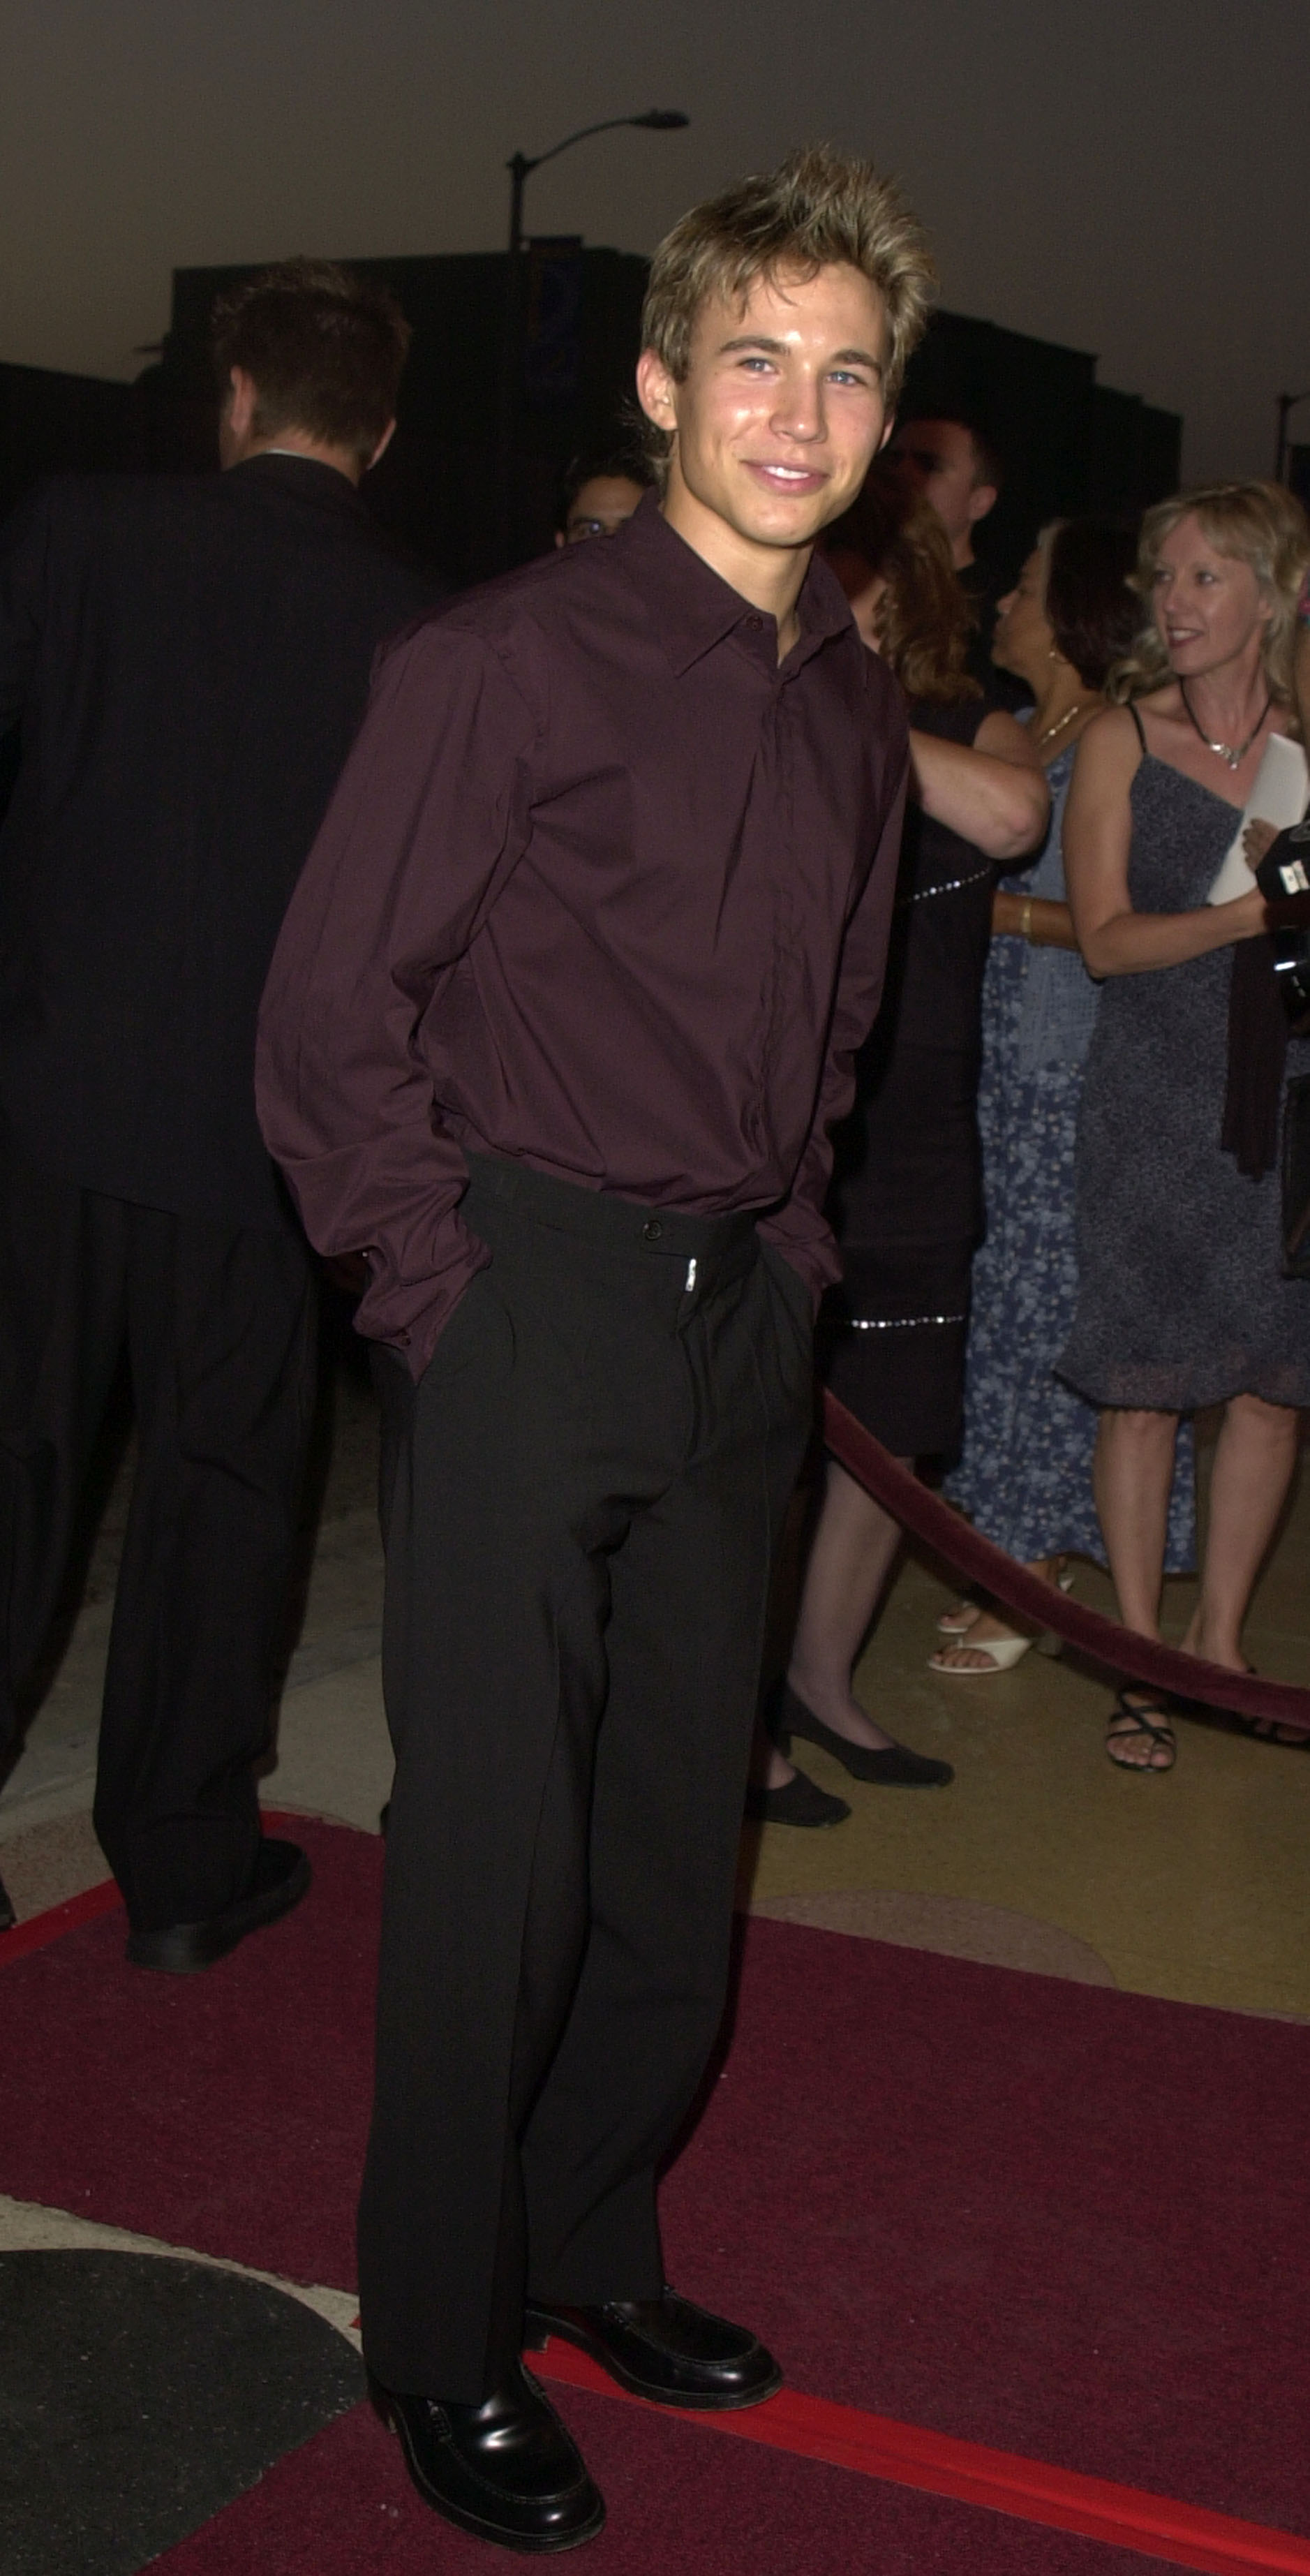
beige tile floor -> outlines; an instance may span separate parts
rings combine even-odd
[[[832,1833],[769,1828],[744,1843],[741,1901],[794,1919],[1187,2001],[1310,2018],[1307,1861],[1310,1856],[1310,1753],[1262,1746],[1220,1726],[1182,1725],[1176,1770],[1154,1779],[1117,1772],[1104,1757],[1105,1682],[1033,1653],[1007,1676],[953,1683],[926,1671],[934,1619],[950,1591],[942,1572],[907,1556],[859,1669],[859,1690],[880,1721],[915,1746],[950,1758],[958,1775],[948,1792],[881,1791],[851,1783],[822,1752],[798,1748],[805,1769],[851,1799],[852,1819]],[[301,1633],[281,1704],[276,1762],[265,1784],[266,1803],[339,1817],[373,1831],[391,1774],[380,1692],[381,1561],[372,1506],[377,1431],[367,1387],[345,1374],[336,1381],[336,1430]],[[69,1644],[19,1760],[0,1793],[0,1870],[24,1916],[105,1875],[89,1824],[97,1708],[130,1458],[111,1490]],[[1306,1478],[1256,1598],[1247,1643],[1262,1671],[1310,1683],[1310,1480]],[[1110,1608],[1105,1577],[1080,1566],[1078,1595]],[[1186,1620],[1190,1586],[1171,1585],[1168,1624],[1176,1635]]]

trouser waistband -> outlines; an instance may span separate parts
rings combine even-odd
[[[470,1152],[466,1155],[471,1180],[463,1210],[473,1231],[477,1231],[477,1204],[498,1203],[537,1223],[611,1250],[626,1251],[643,1260],[695,1261],[719,1269],[755,1252],[757,1220],[766,1209],[700,1216],[685,1211],[647,1205],[545,1174],[518,1163]]]

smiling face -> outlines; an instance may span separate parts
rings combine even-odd
[[[812,277],[760,278],[740,308],[713,298],[697,314],[687,376],[677,383],[653,351],[644,352],[638,368],[638,393],[649,418],[673,434],[664,514],[693,547],[740,588],[742,570],[751,560],[810,548],[821,529],[853,501],[887,429],[884,381],[888,335],[882,297],[856,269],[842,264],[823,268]]]
[[[1179,679],[1196,678],[1256,660],[1272,611],[1250,566],[1239,557],[1219,551],[1194,514],[1180,520],[1161,543],[1156,559],[1152,591],[1153,611],[1172,669]]]

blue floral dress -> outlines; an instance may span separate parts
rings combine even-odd
[[[1084,1063],[1097,1015],[1098,992],[1076,954],[1001,935],[991,943],[983,992],[983,1068],[978,1101],[987,1235],[974,1263],[966,1369],[964,1446],[946,1489],[984,1534],[1021,1562],[1064,1552],[1105,1560],[1090,1478],[1098,1410],[1053,1373],[1070,1334],[1077,1300],[1074,1156]],[[1006,891],[1065,901],[1061,832],[1074,754],[1070,748],[1047,771],[1053,810],[1046,844],[1030,868],[1001,880]],[[1190,1424],[1180,1429],[1167,1539],[1166,1570],[1189,1571],[1195,1564],[1195,1504]]]

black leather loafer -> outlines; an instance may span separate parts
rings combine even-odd
[[[503,2386],[479,2406],[393,2393],[371,2381],[373,2404],[399,2437],[410,2477],[425,2501],[457,2527],[481,2539],[526,2552],[563,2551],[597,2536],[605,2524],[605,2505],[576,2447],[536,2381],[517,2361]]]
[[[247,1894],[223,1912],[200,1922],[175,1925],[154,1931],[131,1931],[126,1946],[126,1958],[133,1964],[174,1974],[189,1973],[209,1967],[237,1946],[250,1933],[288,1913],[299,1901],[311,1884],[311,1866],[304,1852],[291,1842],[267,1836],[261,1840],[252,1882]]]
[[[586,2350],[625,2390],[663,2405],[725,2411],[753,2406],[774,2395],[782,2384],[782,2371],[750,2331],[702,2309],[667,2288],[659,2299],[581,2307],[559,2306],[529,2298],[525,2314],[525,2344],[529,2350],[542,2350],[553,2333]]]

